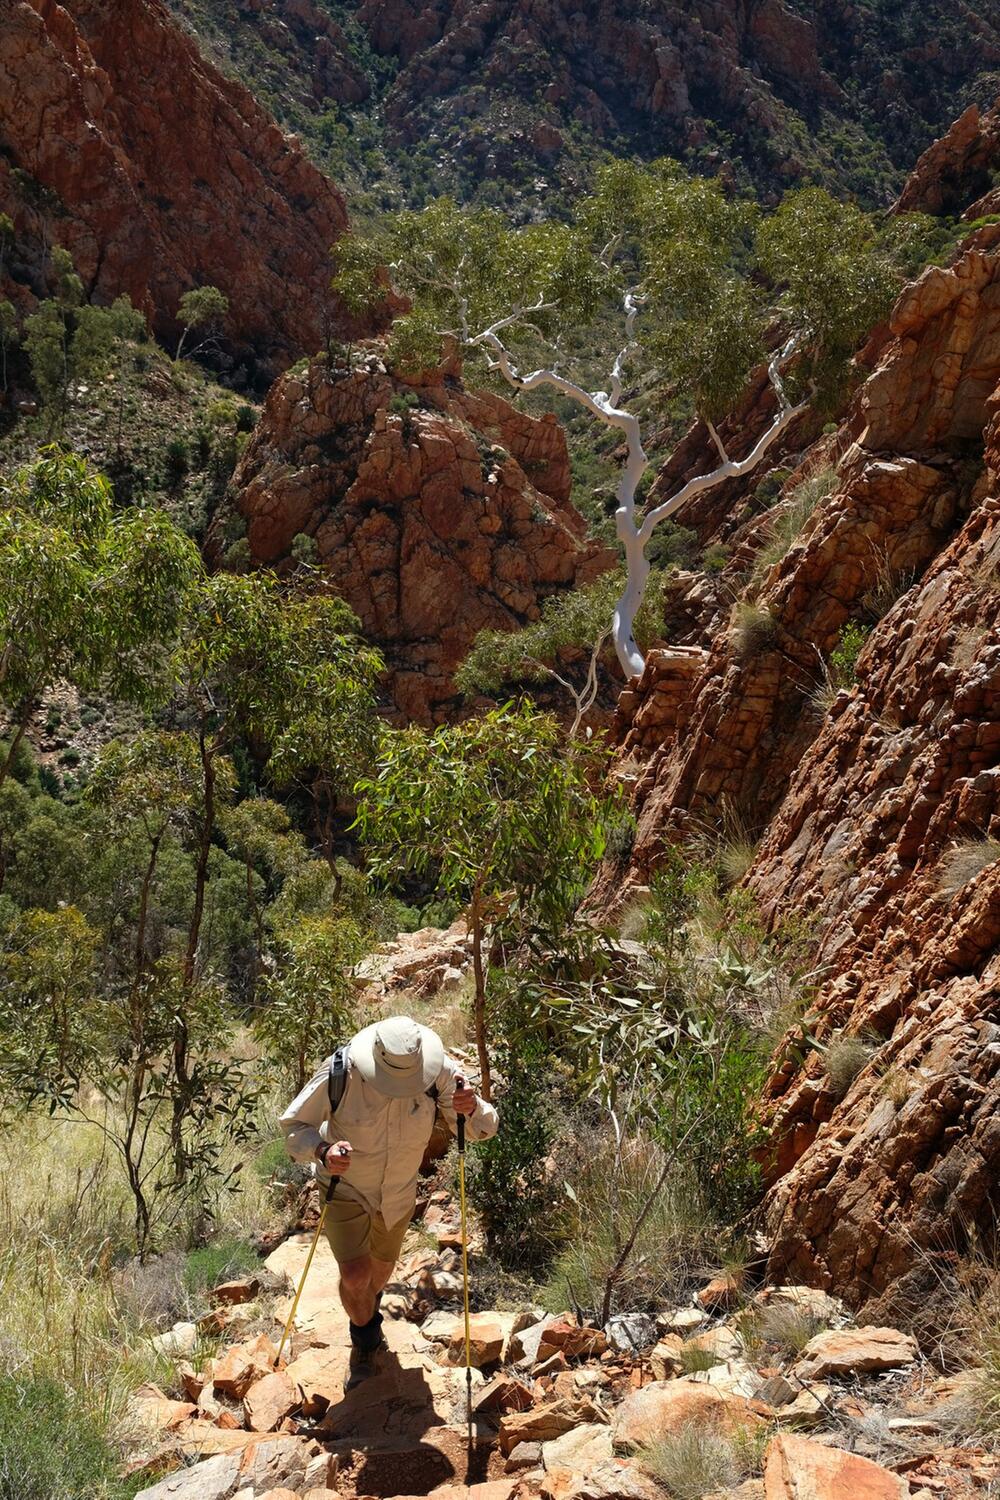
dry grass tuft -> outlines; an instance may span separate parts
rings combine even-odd
[[[728,1435],[692,1423],[640,1450],[638,1460],[673,1500],[702,1500],[706,1496],[733,1487],[744,1479],[761,1472],[766,1431],[760,1434],[741,1431]]]
[[[965,840],[955,844],[941,861],[938,888],[942,895],[953,897],[985,869],[1000,860],[1000,840],[993,838]]]
[[[746,663],[774,647],[778,636],[778,621],[771,611],[753,603],[741,601],[734,608],[732,619],[735,653],[739,662]]]
[[[839,1100],[845,1096],[856,1079],[873,1056],[874,1047],[859,1036],[839,1034],[827,1046],[824,1056],[824,1066],[835,1098]]]

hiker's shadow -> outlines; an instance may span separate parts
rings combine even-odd
[[[379,1351],[376,1373],[329,1407],[314,1434],[340,1453],[342,1464],[357,1464],[352,1486],[358,1495],[422,1495],[441,1485],[478,1483],[486,1477],[489,1463],[489,1444],[468,1441],[465,1423],[465,1395],[456,1385],[434,1391],[422,1365],[403,1365],[394,1351]],[[433,1438],[423,1440],[433,1429]]]

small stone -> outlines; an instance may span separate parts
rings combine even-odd
[[[505,1337],[503,1328],[499,1321],[488,1314],[474,1314],[470,1318],[469,1360],[473,1368],[479,1369],[499,1361],[503,1352]],[[454,1364],[465,1364],[466,1348],[464,1320],[456,1320],[448,1351],[448,1360]]]
[[[636,1353],[657,1343],[658,1333],[655,1321],[647,1314],[639,1313],[625,1313],[613,1316],[605,1326],[604,1332],[610,1345],[623,1352]]]
[[[695,1296],[700,1308],[710,1312],[731,1308],[739,1301],[740,1285],[732,1275],[721,1275],[710,1280]]]
[[[538,1360],[544,1360],[554,1351],[561,1351],[567,1359],[598,1356],[604,1353],[608,1346],[607,1336],[598,1329],[580,1325],[568,1317],[561,1317],[547,1322],[543,1330],[537,1356]]]
[[[533,1404],[533,1398],[530,1389],[518,1380],[503,1374],[499,1374],[485,1384],[475,1397],[472,1404],[473,1412],[480,1413],[522,1411],[530,1409]]]
[[[683,1371],[683,1360],[682,1355],[683,1341],[678,1335],[668,1335],[657,1343],[648,1356],[651,1371],[655,1380],[664,1380]]]
[[[229,1408],[220,1405],[214,1417],[214,1425],[222,1430],[231,1431],[242,1430],[242,1424],[234,1412]]]
[[[701,1308],[690,1307],[676,1309],[657,1318],[657,1326],[662,1333],[685,1336],[702,1327],[708,1320],[708,1316]]]
[[[215,1391],[242,1398],[254,1383],[273,1371],[277,1356],[277,1352],[270,1339],[262,1334],[255,1339],[228,1349],[216,1364],[213,1375]]]
[[[687,1349],[696,1349],[715,1357],[719,1362],[739,1358],[745,1353],[743,1342],[731,1328],[723,1325],[699,1334],[687,1340],[684,1346]]]
[[[507,1457],[504,1464],[505,1473],[512,1473],[522,1470],[536,1467],[541,1463],[542,1453],[542,1444],[538,1442],[529,1442],[525,1441],[518,1444]]]
[[[210,1293],[209,1300],[212,1305],[234,1305],[253,1301],[260,1293],[261,1283],[258,1277],[248,1277],[219,1284]]]
[[[502,1417],[499,1432],[499,1442],[501,1451],[508,1456],[520,1443],[549,1441],[578,1426],[580,1419],[576,1412],[567,1402],[541,1404],[528,1411],[511,1413]]]
[[[536,1378],[543,1378],[549,1375],[553,1375],[568,1371],[570,1367],[567,1360],[561,1350],[557,1350],[533,1366],[532,1374]]]
[[[153,1337],[150,1342],[156,1352],[171,1358],[181,1357],[192,1354],[197,1342],[198,1332],[195,1322],[178,1322],[173,1325],[171,1329],[164,1333]]]

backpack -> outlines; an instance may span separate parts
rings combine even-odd
[[[328,1095],[331,1115],[335,1113],[343,1098],[348,1078],[348,1061],[349,1047],[345,1045],[336,1048],[329,1060],[328,1083]],[[432,1084],[426,1091],[426,1096],[436,1103],[440,1094],[436,1084]]]

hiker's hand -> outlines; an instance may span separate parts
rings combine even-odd
[[[324,1164],[327,1171],[333,1177],[340,1177],[349,1169],[352,1149],[349,1142],[341,1141],[327,1147],[324,1158]]]
[[[451,1105],[457,1114],[469,1117],[475,1112],[477,1101],[476,1094],[467,1084],[464,1078],[460,1074],[455,1081],[455,1088]]]

